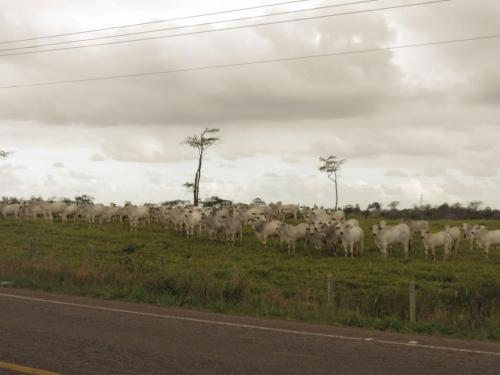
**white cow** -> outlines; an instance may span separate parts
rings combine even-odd
[[[420,234],[422,230],[429,230],[429,224],[427,221],[423,220],[403,220],[402,223],[407,224],[409,227],[412,235],[416,233]]]
[[[221,223],[214,214],[207,215],[202,214],[203,217],[200,221],[200,230],[208,235],[209,239],[214,240],[214,241],[218,239],[224,233],[225,227],[224,223]]]
[[[296,241],[301,240],[306,241],[307,235],[308,237],[308,232],[309,224],[305,223],[301,223],[297,225],[294,225],[283,223],[277,228],[278,235],[279,233],[281,243],[286,242],[289,256],[293,250],[294,255],[295,253],[296,245]]]
[[[74,204],[70,204],[72,205],[69,205],[66,211],[66,217],[68,218],[72,217],[74,222],[77,218],[78,217],[79,209],[78,205]]]
[[[336,220],[341,222],[346,220],[345,214],[343,210],[338,210],[333,213],[333,218]]]
[[[364,244],[364,234],[363,230],[359,226],[343,225],[340,229],[339,234],[344,248],[344,252],[346,259],[349,251],[352,259],[354,256],[355,250],[357,250],[358,254],[361,255],[363,254]]]
[[[16,219],[19,219],[20,217],[21,205],[17,203],[15,204],[10,204],[6,205],[1,208],[1,213],[4,218],[9,218],[7,217],[11,216]]]
[[[241,213],[241,217],[245,225],[248,225],[249,221],[254,219],[261,215],[265,217],[266,221],[270,218],[270,214],[269,216],[264,213],[268,211],[266,210],[265,206],[254,206],[245,210]]]
[[[274,220],[270,222],[265,222],[265,216],[261,215],[249,221],[249,223],[252,227],[259,241],[267,248],[267,240],[271,237],[279,236],[278,229],[281,226],[282,222],[277,220]]]
[[[113,220],[115,220],[119,222],[121,221],[123,208],[119,206],[108,206],[104,208],[103,215],[103,220],[104,222],[109,223],[113,222]],[[127,215],[128,217],[128,212]]]
[[[474,251],[474,242],[478,243],[476,239],[475,241],[474,232],[474,227],[476,226],[466,223],[461,224],[461,228],[464,234],[464,238],[469,241],[469,245],[470,251]],[[480,246],[482,245],[477,244]]]
[[[68,206],[63,202],[42,202],[41,205],[42,207],[45,211],[46,217],[49,223],[52,224],[54,219],[54,216],[61,216],[61,219],[64,224],[67,220],[67,214]]]
[[[39,218],[40,217],[47,218],[45,209],[42,207],[41,202],[33,200],[31,201],[24,202],[22,209],[22,214],[24,219],[31,220],[35,220]]]
[[[372,234],[376,243],[384,257],[387,257],[388,253],[388,246],[395,244],[401,244],[404,252],[405,258],[408,258],[411,242],[411,236],[409,227],[405,224],[401,224],[394,226],[390,226],[383,223],[381,223],[372,226]]]
[[[99,220],[99,224],[102,224],[102,216],[104,212],[104,205],[100,204],[83,204],[85,205],[81,205],[79,211],[84,219],[88,223],[89,227],[91,227],[95,225],[97,219]]]
[[[322,223],[327,223],[332,226],[334,222],[336,222],[334,216],[323,209],[313,209],[315,210],[310,210],[305,212],[304,215],[305,218],[307,223],[316,225],[320,225]]]
[[[193,208],[186,209],[184,215],[184,224],[187,238],[193,237],[196,229],[198,230],[198,234],[202,235],[201,234],[201,228],[200,223],[202,219],[202,212],[199,208],[191,207]]]
[[[359,221],[355,219],[350,219],[344,222],[336,222],[335,225],[337,231],[341,231],[343,229],[347,227],[359,227]]]
[[[459,244],[460,246],[461,231],[460,227],[456,226],[450,227],[452,226],[447,225],[445,226],[445,230],[450,236],[452,241],[451,246],[451,251],[453,252],[457,252],[458,254]]]
[[[126,213],[128,218],[131,231],[137,231],[139,226],[142,221],[145,226],[150,224],[150,220],[149,209],[147,206],[139,206],[129,205],[125,206],[124,210]]]
[[[478,244],[482,247],[484,247],[486,257],[490,256],[489,255],[490,246],[495,246],[500,245],[500,230],[489,231],[488,228],[482,225],[476,225],[473,232],[474,236],[477,240]]]
[[[291,216],[296,221],[298,220],[299,210],[299,205],[292,204],[289,204],[285,205],[280,205],[278,208],[278,214],[280,219],[284,221],[285,221],[288,216]]]
[[[167,225],[172,226],[177,233],[182,232],[185,222],[185,209],[180,207],[176,207],[174,208],[170,208],[163,211],[163,219]]]
[[[445,231],[438,232],[436,233],[432,233],[428,230],[421,230],[421,236],[425,246],[425,255],[427,258],[428,250],[430,250],[435,261],[436,258],[436,253],[435,249],[442,246],[444,249],[444,253],[443,260],[448,260],[451,252],[452,238],[449,232]]]
[[[226,241],[234,246],[237,237],[239,237],[240,243],[243,244],[243,228],[238,213],[232,210],[228,210],[227,214],[222,215],[218,220],[222,225],[226,236]]]

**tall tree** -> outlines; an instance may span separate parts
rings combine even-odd
[[[342,166],[346,161],[345,159],[339,159],[335,156],[332,155],[327,157],[320,157],[320,162],[319,171],[326,173],[329,179],[334,182],[335,192],[335,211],[338,207],[338,175],[340,170]]]
[[[388,207],[392,210],[397,210],[397,209],[400,204],[400,202],[398,201],[392,201],[392,202],[388,204]]]
[[[193,190],[193,204],[198,207],[199,201],[200,181],[203,162],[203,158],[208,148],[213,145],[217,143],[220,139],[217,134],[221,129],[213,128],[205,128],[199,135],[195,135],[187,137],[185,139],[182,143],[188,145],[193,148],[197,150],[198,154],[198,165],[196,171],[195,177],[193,183],[188,182],[183,185],[186,187]]]

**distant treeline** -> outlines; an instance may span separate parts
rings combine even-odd
[[[412,219],[437,220],[447,219],[450,220],[463,220],[500,219],[500,210],[489,207],[481,208],[483,202],[471,202],[467,206],[457,202],[453,204],[445,203],[435,206],[428,205],[419,206],[415,205],[413,208],[397,209],[398,204],[392,203],[385,208],[379,202],[374,202],[365,209],[361,209],[359,205],[348,205],[344,207],[345,214],[357,214],[367,216],[379,216],[388,219],[399,219],[403,218]]]

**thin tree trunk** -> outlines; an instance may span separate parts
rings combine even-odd
[[[196,206],[198,205],[197,198],[197,192],[196,188],[197,174],[199,173],[196,173],[195,176],[193,188],[193,202],[194,206]]]
[[[338,190],[337,179],[337,175],[335,172],[335,181],[334,179],[335,187],[335,210],[337,210],[338,206]]]
[[[198,167],[195,178],[194,189],[194,205],[198,207],[199,201],[199,187],[201,176],[202,163],[203,155],[203,146],[200,150],[199,155],[199,160]]]

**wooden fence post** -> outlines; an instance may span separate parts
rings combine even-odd
[[[415,282],[413,279],[409,284],[409,318],[411,323],[415,323],[416,321],[416,291]]]

